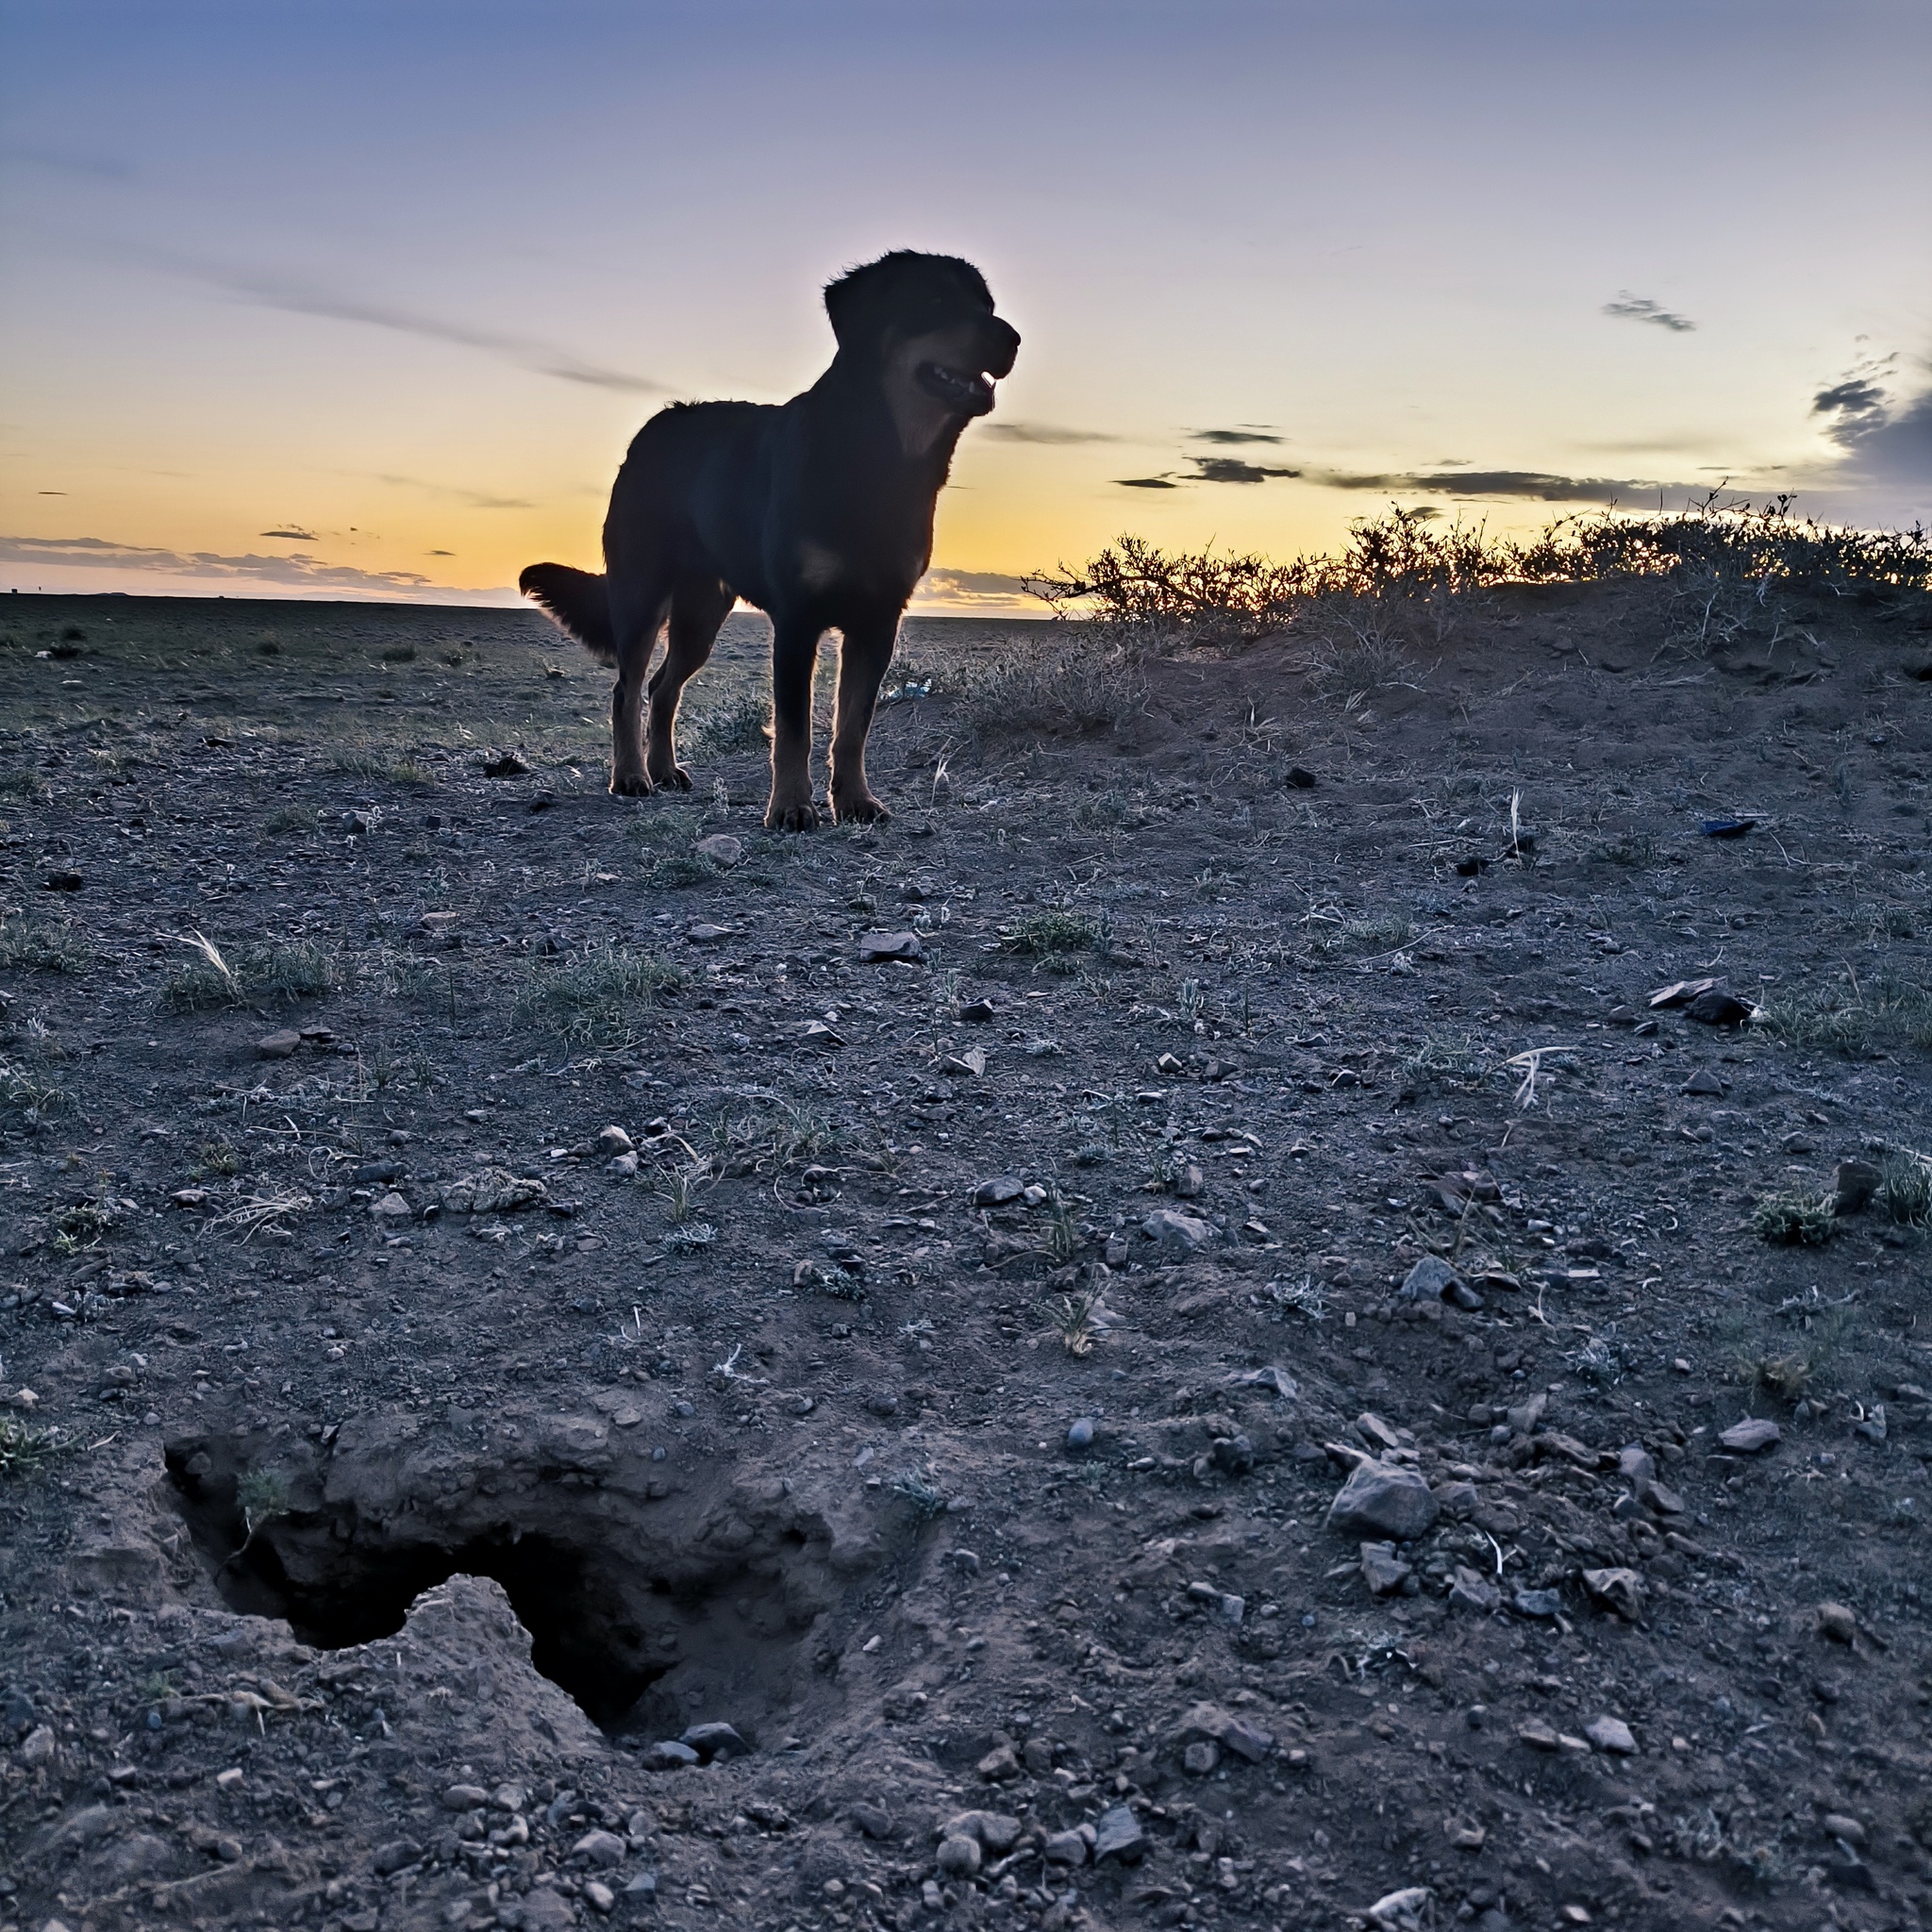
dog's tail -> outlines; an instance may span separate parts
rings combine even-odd
[[[555,621],[602,662],[615,664],[616,653],[605,576],[546,561],[525,568],[518,580],[521,592],[538,602]]]

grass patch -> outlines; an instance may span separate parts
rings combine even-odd
[[[1774,1245],[1823,1245],[1836,1233],[1836,1222],[1830,1198],[1780,1192],[1761,1198],[1754,1210],[1753,1227],[1761,1240]]]
[[[1932,1226],[1932,1163],[1916,1155],[1893,1156],[1885,1162],[1874,1199],[1881,1210],[1895,1224],[1920,1229]]]
[[[19,1060],[0,1055],[0,1117],[15,1118],[25,1126],[35,1127],[64,1106],[67,1096],[61,1088]]]
[[[998,942],[1002,952],[1048,961],[1084,951],[1106,950],[1108,936],[1104,919],[1057,907],[1027,916],[1013,928],[999,935]]]
[[[636,953],[608,942],[553,963],[535,964],[514,1008],[516,1021],[542,1026],[573,1043],[608,1043],[630,1037],[640,1010],[651,1008],[661,995],[681,986],[685,976],[682,969],[654,954]]]
[[[687,725],[681,725],[678,734],[681,744],[699,752],[715,755],[764,749],[769,738],[770,706],[766,695],[758,688],[743,689],[721,706],[699,714]]]
[[[644,883],[655,890],[675,890],[710,883],[722,876],[724,869],[695,852],[667,855],[656,860],[645,874]]]
[[[977,741],[1015,736],[1075,736],[1116,732],[1145,708],[1148,693],[1145,682],[1119,651],[1062,651],[1050,658],[1016,658],[961,668],[949,682],[963,722]]]
[[[1780,1037],[1800,1047],[1831,1052],[1849,1059],[1866,1058],[1903,1045],[1932,1049],[1932,991],[1916,983],[1881,975],[1863,985],[1850,977],[1824,988],[1797,990],[1769,1004],[1765,1023]]]
[[[92,962],[93,953],[86,939],[68,922],[50,924],[22,914],[0,919],[0,970],[30,970],[79,974]]]
[[[38,802],[51,795],[51,789],[37,771],[22,767],[0,774],[0,796],[11,797],[26,802]]]
[[[0,1480],[10,1480],[33,1474],[45,1465],[58,1451],[59,1444],[57,1433],[51,1428],[39,1427],[11,1417],[0,1417]]]
[[[264,833],[275,835],[313,831],[318,825],[317,814],[312,808],[305,805],[293,804],[279,807],[263,821]]]
[[[164,981],[158,998],[163,1010],[173,1012],[218,1010],[249,1005],[254,1000],[290,1001],[318,997],[331,991],[337,982],[334,962],[326,949],[309,941],[249,945],[227,957],[199,932],[184,941],[196,957]]]

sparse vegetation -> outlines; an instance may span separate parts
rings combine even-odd
[[[1831,1198],[1794,1193],[1774,1193],[1760,1199],[1754,1211],[1753,1225],[1760,1239],[1773,1245],[1823,1245],[1838,1231]]]
[[[195,957],[163,982],[159,997],[164,1011],[195,1012],[244,1006],[256,1001],[285,1002],[320,997],[333,989],[338,978],[332,955],[310,941],[250,945],[240,949],[230,958],[198,931],[182,940]]]
[[[684,982],[683,970],[655,954],[637,952],[607,941],[583,952],[534,964],[514,1009],[519,1024],[538,1025],[574,1043],[607,1045],[633,1038],[644,1012]]]
[[[54,1429],[36,1425],[11,1416],[0,1416],[0,1481],[23,1478],[35,1474],[49,1461],[59,1446],[59,1438]]]
[[[0,970],[31,970],[72,974],[83,973],[93,962],[93,950],[83,933],[71,922],[51,923],[21,914],[0,919]]]
[[[1885,1161],[1875,1197],[1878,1207],[1895,1224],[1914,1228],[1932,1227],[1932,1161],[1912,1153],[1892,1156]]]

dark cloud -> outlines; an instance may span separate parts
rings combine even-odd
[[[268,529],[258,533],[263,538],[312,542],[318,540],[315,533],[291,525],[287,527]]]
[[[36,493],[42,496],[65,496],[68,492],[64,491],[47,490],[41,490]]]
[[[1622,291],[1617,299],[1605,305],[1602,312],[1607,316],[1645,323],[1674,333],[1691,332],[1698,326],[1692,320],[1664,308],[1653,299],[1632,295],[1627,291]]]
[[[1233,446],[1256,444],[1279,444],[1283,439],[1277,435],[1258,430],[1237,429],[1208,429],[1191,433],[1192,440],[1224,446]]]
[[[1837,417],[1829,432],[1847,453],[1842,474],[1845,481],[1894,489],[1901,486],[1922,494],[1932,486],[1932,390],[1904,404],[1893,405],[1882,392],[1872,393],[1873,384],[1854,380],[1820,393],[1813,408]],[[1914,506],[1909,513],[1924,514],[1923,506]]]
[[[1117,486],[1143,490],[1172,490],[1180,486],[1165,475],[1115,479]]]
[[[426,554],[431,557],[452,557],[457,553],[444,549],[436,549]]]
[[[161,265],[242,301],[275,309],[359,325],[477,350],[525,369],[575,384],[631,393],[665,393],[666,384],[592,362],[541,339],[452,322],[385,303],[338,293],[302,280],[265,274],[237,273],[172,258],[159,258]]]
[[[1851,376],[1818,392],[1813,399],[1812,412],[1836,418],[1829,431],[1839,441],[1854,441],[1884,418],[1888,401],[1887,393],[1877,382],[1863,376]]]
[[[996,422],[988,425],[980,432],[982,436],[1003,441],[1036,445],[1063,446],[1117,442],[1125,439],[1110,434],[1055,425],[1019,422]]]
[[[1549,474],[1503,470],[1487,472],[1458,468],[1424,473],[1362,474],[1326,471],[1307,473],[1309,480],[1331,488],[1348,491],[1558,502],[1616,503],[1662,492],[1669,495],[1686,488],[1641,480],[1572,477]]]
[[[941,567],[928,571],[914,595],[920,606],[950,608],[964,611],[1023,602],[1027,594],[1022,578],[997,572],[972,571]]]
[[[213,583],[239,579],[313,591],[338,591],[403,596],[436,588],[426,576],[412,572],[371,572],[352,566],[333,565],[308,556],[224,555],[209,552],[183,553],[160,547],[129,545],[93,537],[59,539],[0,537],[0,565],[61,565],[120,570]]]
[[[1218,457],[1195,457],[1189,459],[1195,465],[1195,480],[1218,484],[1257,484],[1272,478],[1296,477],[1303,473],[1294,468],[1257,465],[1241,458]]]

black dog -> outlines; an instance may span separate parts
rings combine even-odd
[[[831,283],[824,296],[838,347],[830,367],[809,390],[781,407],[727,402],[673,406],[651,419],[634,440],[616,481],[604,530],[604,576],[547,562],[525,570],[519,587],[605,662],[614,662],[612,792],[638,795],[691,783],[675,757],[674,725],[682,687],[706,661],[736,596],[768,612],[774,624],[773,786],[764,824],[774,829],[804,829],[818,824],[809,774],[812,677],[820,637],[830,627],[842,633],[828,791],[835,820],[876,821],[889,815],[866,784],[864,744],[905,605],[930,560],[935,503],[964,425],[992,408],[992,382],[1012,369],[1020,336],[999,317],[980,273],[957,258],[898,250]],[[646,687],[643,675],[668,618],[667,654]]]

